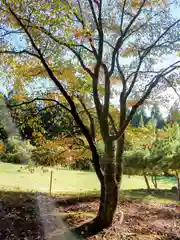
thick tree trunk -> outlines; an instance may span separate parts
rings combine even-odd
[[[148,193],[152,192],[151,191],[150,185],[146,174],[144,170],[143,173],[143,174],[146,184]]]
[[[92,236],[98,233],[104,229],[110,227],[112,223],[114,215],[116,210],[118,199],[118,187],[116,183],[110,183],[112,184],[109,183],[108,189],[103,187],[101,187],[101,195],[99,209],[98,213],[95,219],[80,226],[73,230],[71,231],[77,235],[78,239],[81,237],[88,238],[86,237]]]
[[[101,192],[99,208],[96,218],[89,222],[73,230],[77,235],[78,233],[78,237],[81,236],[86,237],[94,235],[101,231],[105,228],[107,228],[111,226],[116,209],[118,201],[118,195],[119,185],[117,181],[116,180],[116,170],[114,156],[114,148],[112,142],[109,142],[105,147],[105,152],[103,160],[104,168],[104,180],[101,184]]]

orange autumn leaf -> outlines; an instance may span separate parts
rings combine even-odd
[[[3,152],[4,147],[3,144],[0,144],[0,152]]]
[[[96,140],[101,140],[103,138],[101,136],[97,135],[96,138]]]
[[[77,38],[82,36],[82,34],[80,30],[75,30],[74,33],[75,37],[77,37]]]

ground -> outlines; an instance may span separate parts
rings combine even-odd
[[[29,239],[36,240],[36,239],[45,240],[45,235],[49,236],[48,240],[63,239],[74,239],[61,237],[63,232],[66,231],[66,225],[70,229],[80,224],[93,218],[98,208],[98,197],[63,198],[55,197],[53,199],[54,206],[47,214],[47,209],[41,204],[41,210],[38,208],[37,195],[33,193],[7,192],[1,192],[0,205],[1,209],[0,224],[0,239],[9,240]],[[101,239],[142,240],[171,240],[180,240],[180,210],[178,204],[172,203],[159,203],[136,200],[120,200],[118,206],[117,213],[114,220],[113,227],[110,228],[93,237],[89,238],[89,240]],[[124,215],[124,219],[122,224],[119,223],[121,216],[123,210]],[[46,201],[49,201],[45,196],[41,197]]]
[[[53,179],[53,196],[49,197],[47,193],[42,195],[40,193],[44,187],[46,193],[49,189],[49,172],[42,173],[37,169],[34,174],[24,170],[19,171],[20,166],[2,164],[0,167],[1,180],[0,187],[0,239],[5,240],[45,240],[49,236],[48,240],[63,239],[74,239],[74,235],[69,235],[64,238],[63,232],[75,227],[82,223],[91,219],[95,216],[98,208],[98,185],[94,173],[59,170],[54,172]],[[144,183],[143,178],[135,176],[131,177],[125,176],[119,201],[117,211],[112,228],[108,229],[93,237],[88,240],[102,239],[139,240],[171,240],[180,240],[180,205],[175,201],[176,195],[171,193],[170,188],[174,184],[173,180],[159,181],[160,190],[156,191],[154,190],[151,195],[147,194]],[[122,211],[124,215],[124,219],[122,224],[119,223],[122,216]],[[81,184],[76,188],[75,184]],[[68,198],[66,193],[71,194]],[[31,191],[36,189],[37,192]]]

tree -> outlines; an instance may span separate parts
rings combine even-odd
[[[167,128],[168,138],[165,142],[165,149],[166,149],[165,153],[165,157],[166,158],[162,159],[161,167],[175,176],[176,176],[177,181],[178,195],[178,201],[180,201],[180,128],[179,124],[175,123]]]
[[[86,138],[92,153],[92,158],[95,170],[101,186],[100,206],[96,218],[91,222],[76,229],[77,232],[85,236],[94,234],[111,225],[117,205],[119,188],[121,181],[123,169],[123,154],[126,129],[136,111],[146,100],[157,85],[161,82],[171,77],[171,73],[179,67],[180,60],[170,64],[165,67],[157,69],[156,65],[159,60],[164,58],[169,52],[177,50],[179,45],[179,25],[180,19],[175,19],[171,14],[170,6],[174,1],[170,1],[166,4],[161,1],[156,1],[152,4],[149,0],[135,1],[121,1],[117,0],[107,1],[98,0],[76,1],[39,1],[37,7],[37,1],[32,1],[27,5],[27,1],[3,0],[1,4],[1,37],[3,41],[1,48],[3,63],[15,77],[14,87],[25,85],[25,81],[39,77],[51,79],[66,101],[69,107],[64,106],[59,102],[72,116]],[[104,146],[104,151],[101,166],[96,144],[94,118],[82,99],[85,94],[91,96],[95,107],[100,131]],[[110,109],[110,100],[114,92],[113,83],[121,84],[119,96],[118,127],[115,126]],[[89,122],[89,126],[84,123],[77,109],[79,101],[87,115]],[[22,41],[21,47],[7,40],[7,36],[17,34]],[[133,92],[138,92],[140,97],[135,101],[131,101],[131,96]],[[126,109],[131,106],[131,110],[128,114]],[[128,64],[122,63],[128,59]]]
[[[124,167],[128,170],[128,173],[133,174],[138,174],[143,176],[146,184],[148,193],[152,192],[151,191],[151,189],[149,181],[147,176],[149,172],[149,163],[150,161],[149,157],[149,153],[148,149],[141,149],[134,151],[130,151],[126,153],[124,157],[125,159],[124,163]]]

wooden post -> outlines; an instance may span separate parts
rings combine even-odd
[[[52,189],[52,179],[53,171],[51,169],[50,176],[50,181],[49,194],[51,197]]]

